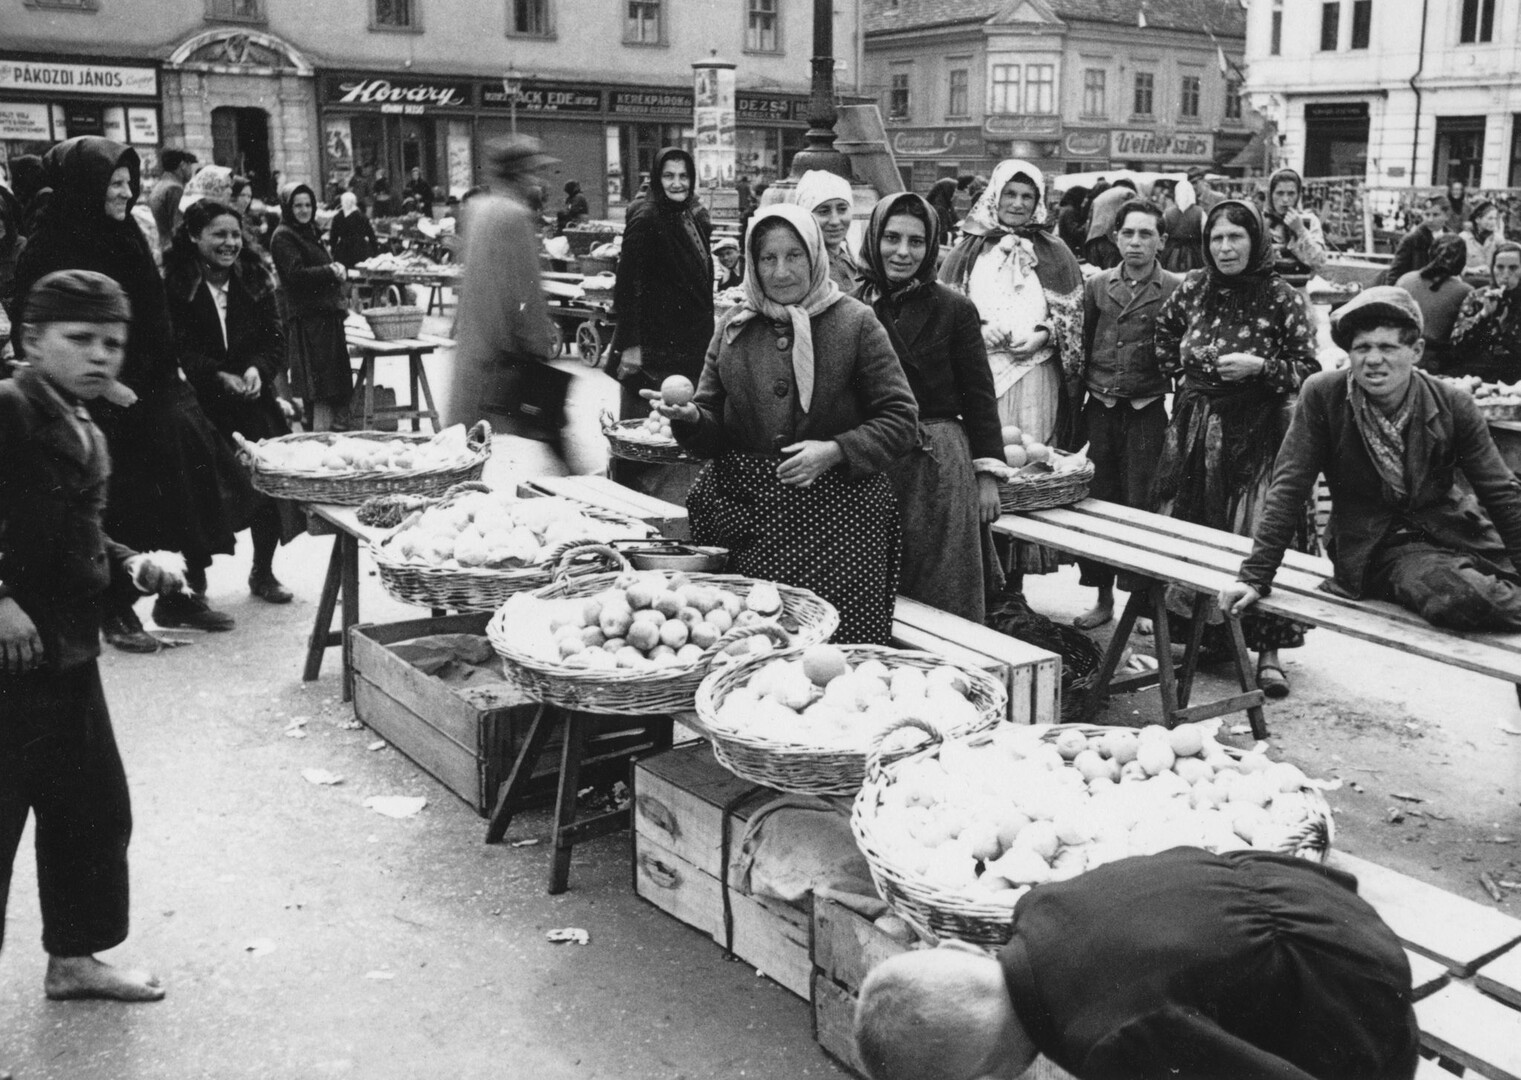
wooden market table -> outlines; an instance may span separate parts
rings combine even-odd
[[[1521,474],[1521,421],[1491,420],[1487,422],[1491,435],[1507,466],[1514,472]]]
[[[443,289],[456,288],[461,280],[462,274],[459,268],[431,270],[424,269],[391,271],[374,271],[355,267],[349,270],[348,276],[350,281],[366,285],[379,292],[393,288],[397,290],[394,299],[398,305],[401,301],[400,287],[413,286],[429,289],[429,297],[424,313],[430,315],[436,310],[442,314],[444,307]]]
[[[347,345],[357,354],[360,362],[355,385],[355,393],[362,403],[356,426],[361,430],[373,430],[377,417],[393,417],[400,421],[410,419],[413,431],[420,431],[422,420],[426,418],[436,431],[440,430],[439,415],[429,386],[423,359],[438,348],[453,348],[454,340],[430,334],[419,334],[414,337],[385,340],[376,338],[367,323],[360,317],[351,315],[345,325]],[[375,363],[378,357],[403,356],[408,358],[410,403],[403,405],[376,407],[375,402]]]

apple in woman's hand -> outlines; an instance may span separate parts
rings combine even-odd
[[[689,403],[694,395],[695,389],[690,379],[680,375],[672,375],[664,380],[661,386],[660,396],[663,403],[672,406],[680,406]]]

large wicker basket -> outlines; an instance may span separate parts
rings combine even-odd
[[[839,612],[812,592],[777,583],[784,609],[777,621],[733,628],[703,654],[702,659],[690,666],[640,671],[624,670],[592,670],[549,661],[522,648],[507,621],[509,608],[504,606],[487,625],[487,636],[498,653],[507,661],[507,677],[535,700],[573,710],[602,714],[645,715],[692,709],[697,687],[717,656],[735,641],[765,633],[779,646],[818,644],[828,639],[839,626]],[[560,575],[554,584],[527,594],[540,599],[555,600],[591,597],[615,584],[619,574],[601,574],[571,580]],[[684,576],[694,585],[712,585],[746,592],[755,580],[737,575],[689,573]]]
[[[629,437],[628,433],[642,427],[643,421],[636,419],[617,421],[607,412],[601,418],[603,435],[607,438],[611,455],[620,459],[659,464],[693,463],[702,461],[673,442],[650,443]]]
[[[417,306],[400,305],[365,309],[361,313],[368,323],[373,335],[377,340],[386,341],[413,338],[421,331],[424,319],[424,309]]]
[[[1086,461],[1081,468],[1063,473],[1019,473],[1015,479],[998,483],[1001,508],[1005,512],[1014,512],[1053,508],[1073,504],[1087,497],[1096,470],[1091,461]],[[1069,456],[1061,452],[1052,450],[1059,456]]]
[[[591,540],[572,541],[555,548],[544,562],[519,568],[449,567],[422,564],[400,557],[389,546],[401,528],[370,548],[385,592],[403,603],[458,612],[495,610],[513,594],[549,585],[565,553],[580,550],[587,558],[567,561],[567,574],[577,575],[630,569],[630,563],[617,550]],[[581,511],[585,516],[627,528],[629,538],[644,538],[652,531],[645,524],[586,505]],[[447,505],[453,500],[447,497],[438,505]]]
[[[888,762],[875,755],[868,764],[867,775],[853,806],[851,826],[859,847],[865,857],[880,895],[923,935],[935,939],[953,938],[993,950],[1009,941],[1013,924],[1013,908],[966,891],[950,891],[903,867],[882,852],[886,849],[877,830],[877,814],[885,790],[894,784],[907,762],[940,755],[943,740],[932,734],[932,745],[907,757]],[[1335,834],[1330,807],[1318,789],[1304,788],[1313,809],[1301,828],[1282,845],[1281,852],[1319,862],[1326,860]],[[1050,725],[1041,736],[1050,742],[1066,730],[1078,730],[1090,735],[1112,729],[1081,725]],[[988,731],[968,736],[965,741],[975,744],[993,737]],[[1227,747],[1227,753],[1239,757],[1242,752]],[[908,722],[929,732],[929,726]]]
[[[358,506],[372,496],[394,494],[440,496],[457,483],[479,479],[491,452],[492,431],[487,421],[480,421],[469,431],[467,443],[472,453],[470,460],[439,468],[401,472],[385,470],[338,472],[302,472],[276,469],[261,461],[253,446],[240,436],[235,436],[254,489],[272,497],[300,502]],[[427,434],[364,431],[339,434],[327,432],[285,435],[266,442],[317,442],[330,446],[340,438],[390,442],[401,441],[417,445],[427,443],[433,436]]]
[[[730,693],[744,684],[775,656],[765,655],[748,658],[708,675],[700,684],[695,700],[697,721],[691,725],[711,741],[717,759],[738,776],[764,786],[800,794],[854,796],[860,789],[872,749],[864,731],[861,746],[847,748],[810,745],[770,737],[764,730],[735,731],[716,722],[718,711]],[[953,665],[932,654],[865,645],[840,646],[853,666],[867,659],[878,659],[892,669],[910,667],[924,671],[951,666],[965,678],[969,687],[968,698],[978,710],[978,723],[953,727],[936,726],[944,737],[967,735],[996,725],[1005,714],[1007,698],[1003,684],[985,671]],[[908,747],[884,756],[887,761],[906,756],[918,747]],[[795,660],[800,653],[791,652],[786,657]]]

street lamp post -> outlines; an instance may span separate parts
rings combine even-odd
[[[510,65],[501,80],[504,91],[508,99],[510,116],[510,131],[513,136],[517,136],[516,111],[516,104],[522,85],[522,79],[515,71],[514,66]]]
[[[852,175],[848,158],[834,147],[836,136],[833,128],[838,116],[834,103],[833,0],[813,0],[813,47],[811,93],[808,120],[810,127],[806,134],[807,146],[794,156],[790,174],[793,179],[799,178],[807,171],[815,169],[829,171],[848,178]]]

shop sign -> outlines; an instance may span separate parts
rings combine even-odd
[[[48,105],[0,102],[0,140],[50,141],[53,137]]]
[[[737,118],[740,123],[750,126],[792,122],[807,123],[809,101],[805,98],[791,98],[769,95],[739,93],[736,98]]]
[[[157,68],[118,65],[76,64],[25,60],[0,59],[0,91],[24,91],[42,93],[65,93],[104,96],[133,96],[154,97],[158,95]]]
[[[1191,132],[1168,134],[1158,132],[1115,130],[1112,134],[1113,157],[1125,159],[1142,159],[1176,161],[1184,160],[1213,161],[1215,154],[1215,138],[1213,133],[1201,133]]]
[[[1090,131],[1069,131],[1062,138],[1062,148],[1065,156],[1071,158],[1107,158],[1109,154],[1110,136],[1108,131]]]
[[[530,113],[601,113],[603,106],[601,89],[569,84],[524,82],[517,94],[515,106],[518,111]],[[509,109],[514,106],[500,80],[493,83],[481,83],[480,88],[480,100],[482,108]]]
[[[907,157],[981,157],[985,150],[980,132],[974,129],[954,128],[901,129],[893,133],[891,139],[892,150],[897,155]]]
[[[127,123],[129,140],[132,144],[155,145],[160,141],[157,111],[150,109],[128,108],[127,113]]]
[[[66,124],[70,137],[89,135],[102,136],[106,133],[101,109],[97,106],[69,104],[66,108]]]
[[[609,110],[613,114],[665,117],[690,121],[694,107],[694,98],[691,91],[650,90],[611,90]]]
[[[363,106],[376,108],[380,111],[418,115],[432,108],[464,109],[471,106],[473,88],[471,83],[441,80],[396,79],[383,77],[348,76],[329,76],[323,84],[325,102],[332,106]]]
[[[1309,103],[1304,106],[1304,117],[1306,121],[1317,120],[1367,120],[1369,113],[1368,102],[1340,102],[1338,103]]]
[[[983,131],[988,137],[993,138],[1014,136],[1031,137],[1056,137],[1061,134],[1062,122],[1060,116],[1045,114],[1002,114],[989,116],[984,120]]]

